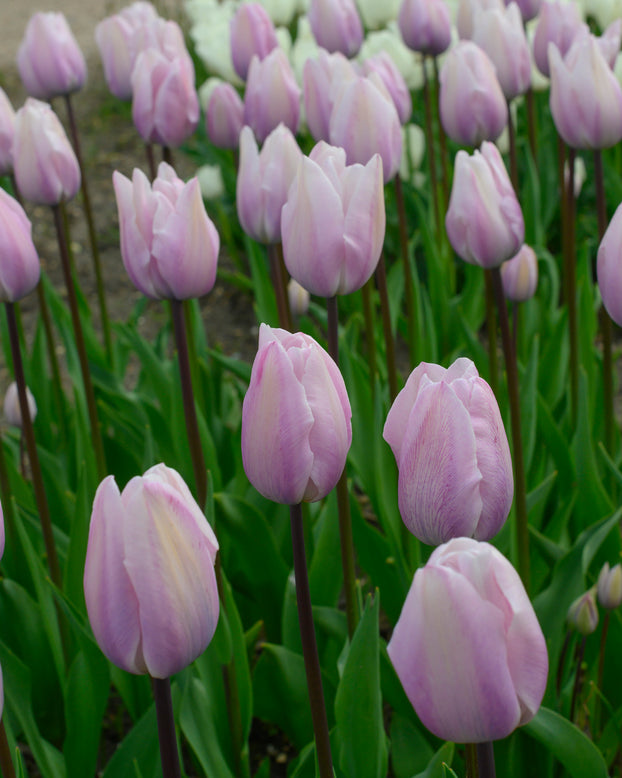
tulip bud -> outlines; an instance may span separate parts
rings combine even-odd
[[[249,480],[262,495],[276,502],[291,504],[322,499],[334,488],[343,470],[351,443],[351,410],[344,382],[337,366],[328,354],[310,336],[300,333],[294,334],[262,324],[260,328],[258,352],[253,364],[249,387],[243,403],[241,444],[244,469]]]
[[[622,137],[622,88],[610,68],[593,36],[585,35],[575,39],[564,59],[554,44],[549,44],[549,61],[551,82],[550,97],[550,108],[558,132],[565,142],[573,148],[604,149],[616,144]]]
[[[377,75],[372,73],[369,77],[357,77],[344,83],[335,99],[329,126],[330,144],[345,148],[348,165],[358,163],[366,165],[376,153],[380,155],[385,183],[392,179],[399,168],[402,152],[402,138],[400,120],[393,101],[382,81]]]
[[[495,67],[496,75],[506,100],[509,101],[526,92],[531,85],[531,55],[524,29],[519,7],[514,1],[502,9],[490,9],[482,11],[474,20],[473,42],[481,47],[488,55]]]
[[[38,255],[32,240],[31,231],[31,224],[22,206],[4,190],[0,188],[0,258],[0,302],[16,302],[31,292],[37,285],[40,275],[40,265]]]
[[[17,52],[17,64],[20,77],[28,93],[34,97],[47,100],[59,95],[65,95],[78,90],[85,84],[87,72],[85,59],[63,13],[45,12],[38,12],[31,17],[26,28],[25,34]]]
[[[288,298],[291,314],[298,317],[305,315],[308,310],[310,299],[310,293],[300,284],[294,279],[294,278],[290,278],[287,287]]]
[[[228,83],[222,82],[213,89],[206,109],[206,128],[209,139],[215,146],[222,148],[237,149],[239,144],[239,136],[244,123],[243,117],[244,113],[244,105],[237,91]]]
[[[469,41],[462,41],[449,51],[440,72],[440,90],[439,101],[441,121],[445,131],[450,138],[459,144],[477,147],[485,140],[494,140],[500,135],[508,120],[508,112],[507,103],[496,75],[494,66],[487,54],[475,44]]]
[[[516,3],[520,11],[523,26],[527,22],[537,17],[541,9],[543,3],[542,0],[514,0]]]
[[[261,61],[255,57],[251,62],[246,87],[244,105],[244,123],[251,127],[259,143],[263,143],[271,132],[282,122],[295,134],[298,128],[300,113],[300,91],[285,52],[277,47]]]
[[[622,566],[619,562],[611,569],[607,561],[603,566],[598,577],[597,588],[598,601],[603,608],[610,610],[617,608],[622,602]]]
[[[366,59],[363,63],[363,70],[366,75],[377,73],[390,95],[393,101],[402,125],[408,122],[412,113],[412,104],[410,93],[403,77],[390,56],[387,52],[382,52]]]
[[[531,298],[535,292],[538,280],[538,267],[537,260],[534,250],[529,246],[525,244],[514,257],[504,262],[501,266],[501,277],[505,298],[515,302],[523,302]]]
[[[575,600],[571,605],[567,614],[567,620],[570,626],[575,629],[584,636],[591,634],[596,630],[599,618],[595,595],[595,587],[586,592]]]
[[[230,23],[230,38],[231,52],[234,68],[237,74],[244,82],[247,78],[250,64],[255,55],[262,61],[278,44],[274,25],[267,12],[258,1],[240,5]]]
[[[281,222],[284,261],[289,273],[311,293],[325,297],[354,292],[363,286],[373,273],[379,261],[385,234],[385,217],[382,161],[377,154],[364,166],[357,164],[346,167],[345,152],[321,141],[300,164],[282,211]]]
[[[435,364],[421,363],[412,373],[390,409],[382,435],[392,448],[398,467],[398,502],[401,516],[409,531],[424,543],[435,545],[459,536],[473,537],[478,540],[489,540],[499,531],[508,516],[513,496],[512,466],[508,443],[497,402],[489,385],[479,375],[473,361],[461,357],[447,369]]]
[[[444,0],[403,0],[400,9],[398,19],[399,30],[406,45],[413,50],[428,55],[437,56],[447,50],[451,42],[451,22],[449,9]]]
[[[219,248],[219,236],[203,205],[198,179],[194,177],[186,184],[177,177],[173,168],[162,162],[158,169],[158,175],[152,186],[142,171],[134,169],[131,181],[116,170],[112,176],[118,207],[122,259],[131,280],[142,293],[154,299],[170,299],[181,300],[199,297],[208,293],[214,285]]]
[[[437,737],[459,743],[478,743],[505,738],[516,728],[530,721],[539,709],[546,687],[548,667],[546,643],[536,616],[519,576],[507,559],[491,545],[460,537],[435,549],[425,566],[417,570],[388,647],[388,654],[407,695],[423,724]]]
[[[313,34],[319,46],[332,53],[338,51],[349,57],[354,56],[360,49],[364,36],[362,24],[355,4],[353,0],[310,0],[308,14],[309,20]]]
[[[353,66],[345,56],[339,52],[331,54],[320,48],[316,57],[307,59],[303,69],[303,92],[306,122],[313,138],[317,141],[323,140],[328,142],[330,119],[333,107],[335,96],[345,81],[355,79],[357,74]]]
[[[533,41],[533,49],[534,59],[538,69],[545,76],[550,77],[548,49],[550,43],[555,44],[563,59],[582,25],[579,9],[575,2],[564,2],[560,0],[550,0],[542,5]]]
[[[0,87],[0,176],[10,174],[13,170],[12,143],[13,145],[15,118],[15,112],[4,90]]]
[[[63,200],[71,200],[77,193],[81,181],[79,165],[74,151],[58,118],[49,104],[28,97],[25,104],[16,112],[13,151],[14,174],[19,191],[24,198],[38,204],[57,205]]]
[[[472,38],[475,20],[480,13],[490,8],[503,9],[505,3],[501,0],[459,0],[457,9],[456,24],[460,40],[469,40]]]
[[[219,602],[214,566],[218,545],[215,535],[180,475],[174,470],[160,463],[141,476],[132,478],[121,494],[112,475],[104,479],[96,492],[90,526],[84,576],[84,591],[88,615],[95,638],[104,654],[115,664],[130,673],[150,675],[155,678],[166,678],[183,669],[203,652],[214,634],[219,614]]]
[[[240,154],[236,193],[236,200],[239,221],[245,232],[257,241],[268,244],[281,243],[281,210],[287,199],[288,191],[296,173],[302,154],[294,137],[288,128],[281,124],[268,136],[260,153],[250,127],[244,127],[240,135]]]
[[[5,395],[4,402],[4,415],[8,424],[22,429],[22,415],[19,400],[17,383],[14,380],[9,386]],[[33,423],[37,414],[37,407],[36,402],[29,388],[26,386],[26,395],[30,418]]]
[[[457,153],[451,195],[445,222],[447,234],[454,250],[465,261],[486,268],[496,267],[517,253],[524,241],[524,222],[522,212],[499,151],[492,143],[484,142],[481,151],[475,151],[472,157],[462,150]]]

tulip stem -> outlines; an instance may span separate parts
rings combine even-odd
[[[76,293],[73,282],[67,242],[60,205],[52,206],[59,247],[61,261],[76,344],[83,381],[88,414],[90,422],[93,448],[95,457],[99,481],[106,476],[106,464],[100,425],[98,417],[94,392],[91,380],[85,343],[79,313]]]
[[[478,778],[478,769],[476,745],[468,742],[465,746],[466,778]]]
[[[280,327],[292,332],[292,322],[287,293],[281,244],[268,244],[268,250],[272,281],[275,292],[279,322]]]
[[[182,301],[174,299],[170,301],[174,333],[177,351],[187,436],[193,467],[195,479],[197,502],[201,509],[204,509],[207,493],[207,472],[200,439],[191,375],[187,338]]]
[[[578,329],[576,296],[575,223],[574,171],[575,151],[572,147],[568,147],[568,178],[566,184],[566,194],[564,199],[565,209],[564,207],[565,218],[563,226],[565,239],[564,266],[564,274],[566,278],[566,287],[569,324],[570,354],[571,404],[572,420],[576,420],[578,407],[579,363]]]
[[[296,592],[300,630],[315,740],[317,761],[320,778],[333,778],[333,772],[327,716],[325,707],[320,665],[315,634],[305,552],[301,503],[290,506],[290,513]]]
[[[355,569],[355,558],[346,469],[345,465],[337,484],[337,496],[342,566],[344,581],[348,633],[351,639],[358,623],[358,614]],[[327,299],[329,353],[336,365],[339,366],[338,326],[338,307],[337,296]]]
[[[490,269],[484,269],[485,291],[486,315],[486,321],[488,340],[489,372],[489,383],[494,394],[498,397],[498,367],[497,344],[497,323],[495,311],[495,299],[493,287],[492,275]]]
[[[376,349],[374,319],[373,306],[372,302],[373,280],[370,278],[363,286],[361,290],[365,328],[365,334],[370,377],[371,395],[373,399],[375,393],[375,382],[377,369],[376,362]]]
[[[387,369],[389,386],[390,399],[391,405],[398,393],[397,371],[396,368],[394,340],[391,325],[388,291],[386,277],[386,269],[384,255],[382,251],[375,273],[376,282],[380,297],[380,303],[386,352]]]
[[[519,383],[516,357],[503,290],[499,266],[491,270],[492,283],[498,310],[505,360],[512,432],[514,476],[515,482],[516,532],[516,542],[518,558],[518,571],[528,594],[530,587],[530,567],[528,517],[526,499],[526,484],[523,453],[520,408]]]
[[[98,300],[105,347],[109,365],[113,366],[113,353],[111,332],[104,287],[101,263],[87,179],[82,156],[78,130],[70,94],[64,96],[73,144],[81,175],[81,189],[84,209],[95,274]]]
[[[15,778],[15,772],[9,746],[4,724],[4,720],[0,720],[0,768],[3,778]]]
[[[511,101],[507,101],[508,117],[508,136],[509,144],[510,166],[510,176],[513,188],[517,197],[519,197],[518,168],[516,144],[516,132],[512,118],[511,105]]]
[[[417,331],[415,311],[414,288],[409,258],[406,210],[401,180],[399,173],[394,176],[394,184],[399,224],[400,243],[403,267],[407,314],[408,345],[411,370],[417,363]]]
[[[157,176],[157,172],[153,147],[153,143],[147,142],[145,144],[145,149],[147,160],[151,181],[154,181]]]
[[[162,148],[162,158],[164,162],[174,168],[174,159],[171,147],[165,145]]]
[[[576,657],[576,669],[571,701],[569,716],[569,720],[574,724],[574,716],[577,700],[581,689],[582,681],[582,666],[585,652],[586,640],[586,636],[582,636],[578,649]]]
[[[526,93],[527,118],[528,120],[527,124],[529,144],[533,160],[536,161],[537,137],[536,120],[534,96],[533,90],[530,86]]]
[[[492,741],[476,744],[478,770],[479,778],[496,778],[494,754],[494,750]]]
[[[423,74],[423,90],[425,113],[425,131],[428,161],[430,172],[430,186],[433,200],[434,218],[437,241],[439,246],[441,242],[441,221],[438,197],[438,184],[436,168],[436,163],[434,151],[434,137],[432,123],[432,109],[427,71],[426,57],[424,55],[422,68]]]
[[[181,772],[174,720],[170,682],[169,678],[162,679],[152,678],[152,686],[156,709],[157,722],[163,778],[181,778]]]
[[[52,384],[54,400],[58,425],[64,443],[66,444],[68,439],[66,424],[64,396],[62,390],[59,364],[56,353],[51,318],[43,286],[43,281],[40,279],[36,287],[41,317],[43,325],[52,377]]]
[[[440,95],[439,84],[439,77],[438,58],[434,55],[433,60],[435,79],[435,98],[436,116],[438,123],[438,130],[442,176],[443,208],[445,212],[449,199],[449,184],[448,161],[447,146],[445,134],[440,117],[440,106],[439,99]]]
[[[604,664],[606,644],[611,616],[611,611],[607,610],[604,616],[599,649],[599,657],[597,675],[597,687],[599,692],[603,692]],[[600,720],[600,713],[601,707],[600,702],[600,698],[597,694],[595,701],[595,705],[592,730],[594,738],[598,735]]]

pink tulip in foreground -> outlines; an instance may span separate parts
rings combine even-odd
[[[72,199],[77,193],[81,180],[79,165],[76,156],[60,121],[49,104],[29,97],[16,114],[13,153],[14,173],[19,191],[24,198],[38,204],[55,205]]]
[[[383,433],[395,456],[399,472],[398,499],[401,516],[409,531],[426,544],[434,545],[462,536],[488,541],[501,529],[509,513],[513,496],[512,464],[507,438],[496,399],[489,385],[479,375],[473,361],[461,357],[447,369],[435,364],[422,363],[414,370],[389,411]]]
[[[548,47],[551,42],[559,51],[563,59],[582,26],[582,22],[578,5],[574,2],[563,2],[563,0],[550,0],[542,5],[533,40],[533,53],[535,62],[540,72],[549,78],[550,74],[548,52]]]
[[[114,664],[133,674],[148,674],[155,678],[166,678],[186,667],[204,651],[213,636],[218,621],[219,603],[214,566],[218,545],[217,539],[182,478],[175,470],[159,464],[140,477],[132,478],[121,494],[112,475],[105,478],[98,488],[93,505],[84,575],[84,591],[89,619],[95,637],[102,651]]]
[[[0,188],[0,258],[0,302],[16,302],[31,292],[37,285],[40,275],[40,263],[31,235],[31,224],[22,206],[4,190]]]
[[[258,351],[253,364],[250,383],[243,405],[241,446],[244,468],[249,481],[265,497],[279,503],[294,505],[304,501],[314,502],[323,498],[334,488],[343,470],[351,441],[351,409],[344,382],[337,366],[325,350],[311,337],[302,333],[293,334],[261,324]]]
[[[423,724],[439,738],[459,743],[478,743],[505,738],[515,729],[531,720],[539,709],[547,683],[548,663],[546,643],[536,616],[518,574],[506,558],[491,545],[464,538],[452,540],[434,551],[425,566],[417,571],[388,646],[388,653],[407,695]]]
[[[56,96],[69,94],[80,89],[85,84],[87,72],[85,59],[63,13],[47,12],[37,12],[30,18],[17,55],[17,64],[20,76],[29,95],[38,98],[48,100]]]
[[[265,8],[259,2],[250,2],[240,6],[233,17],[230,24],[230,40],[231,52],[234,70],[244,82],[247,78],[248,72],[252,58],[257,55],[259,61],[263,59],[274,49],[278,46],[278,42],[274,25]]]
[[[538,280],[538,267],[537,258],[533,249],[525,244],[514,257],[504,262],[501,266],[501,277],[504,295],[507,299],[516,302],[523,302],[531,298],[535,293]]]
[[[231,84],[223,82],[215,87],[211,94],[206,111],[206,128],[209,139],[215,146],[222,148],[237,149],[239,144],[239,136],[243,126],[244,105],[238,93]]]
[[[293,134],[297,132],[300,115],[300,91],[285,52],[277,47],[261,61],[257,56],[253,58],[249,69],[244,101],[244,123],[251,127],[259,143],[263,143],[270,133],[281,123],[290,129]]]
[[[351,62],[340,52],[330,54],[321,48],[315,58],[310,58],[305,61],[303,72],[303,95],[306,121],[311,134],[316,141],[329,141],[329,131],[330,119],[335,98],[342,84],[357,77],[357,73]]]
[[[365,166],[358,164],[346,166],[346,156],[343,149],[330,146],[322,141],[314,147],[309,157],[302,158],[282,212],[281,222],[284,260],[290,275],[312,293],[325,297],[351,293],[361,288],[372,275],[379,261],[385,234],[385,215],[382,161],[377,153]]]
[[[4,90],[0,87],[0,176],[7,175],[13,171],[12,147],[14,135],[15,112]]]
[[[453,248],[464,261],[486,268],[496,267],[516,254],[522,245],[524,238],[524,222],[522,212],[499,151],[492,143],[484,142],[480,151],[476,151],[471,156],[461,149],[456,156],[452,189],[445,223],[448,237]]]
[[[158,175],[152,186],[142,170],[134,169],[131,181],[116,170],[112,176],[118,206],[122,258],[127,272],[135,286],[144,294],[154,299],[170,299],[181,300],[199,297],[211,291],[215,282],[219,247],[219,236],[205,210],[197,177],[185,183],[177,177],[172,167],[162,162],[158,169]]]
[[[339,51],[347,57],[353,57],[359,50],[364,38],[363,27],[354,0],[310,0],[308,15],[310,26],[318,45],[331,53]]]
[[[622,327],[622,205],[619,205],[612,218],[599,246],[597,257],[597,279],[604,306],[608,314],[618,325]]]
[[[385,50],[367,59],[363,62],[363,70],[366,75],[375,72],[383,82],[393,101],[402,125],[407,124],[412,114],[412,103],[410,93],[405,81],[390,55]]]

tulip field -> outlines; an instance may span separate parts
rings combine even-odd
[[[25,28],[15,63],[27,100],[0,91],[0,355],[6,383],[0,449],[0,773],[5,778],[568,778],[622,778],[622,415],[620,369],[622,308],[622,17],[614,3],[480,0],[186,0],[170,20],[160,5],[139,0],[92,24],[99,70],[92,72],[63,13],[36,12]],[[105,208],[91,166],[98,138],[84,136],[74,109],[95,80],[111,93],[99,110],[124,123],[141,154],[106,173],[114,200]],[[111,244],[135,295],[122,300],[99,248]],[[89,264],[75,263],[75,222],[79,220]],[[228,331],[231,314],[220,315],[235,297],[248,313]]]

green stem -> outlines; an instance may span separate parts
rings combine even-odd
[[[600,642],[597,678],[597,687],[599,692],[603,693],[604,664],[606,645],[611,615],[611,611],[607,610],[604,616]],[[600,698],[597,694],[595,701],[594,715],[592,733],[595,738],[599,733],[600,715],[601,706],[600,703]]]
[[[83,162],[78,130],[70,94],[64,95],[72,140],[81,175],[81,189],[86,220],[96,280],[97,294],[105,347],[109,365],[113,367],[113,355],[111,331],[105,294],[102,269],[93,215],[85,168]]]
[[[493,744],[492,741],[481,743],[476,744],[478,769],[479,773],[479,778],[495,778],[496,776]]]
[[[187,437],[194,471],[197,501],[203,511],[207,494],[207,473],[200,438],[191,375],[187,339],[182,300],[170,300],[174,334],[176,343]]]
[[[528,123],[528,132],[529,144],[533,160],[536,161],[537,139],[537,133],[535,109],[534,94],[532,88],[529,88],[526,94],[526,99]]]
[[[0,768],[3,778],[15,778],[15,772],[9,746],[3,719],[0,721]]]
[[[563,680],[563,673],[565,661],[569,649],[572,636],[572,630],[567,630],[559,657],[556,678],[556,691],[558,699],[560,697]]]
[[[289,310],[289,306],[281,250],[281,244],[268,244],[268,251],[273,287],[275,292],[279,322],[280,327],[291,332],[292,328],[291,314]]]
[[[509,143],[510,165],[510,177],[516,195],[519,196],[518,175],[518,168],[516,144],[516,135],[514,125],[512,120],[511,103],[510,101],[507,102],[508,116],[508,135]]]
[[[407,314],[408,347],[409,351],[411,370],[417,365],[417,332],[413,281],[409,258],[406,210],[402,185],[399,173],[394,177],[394,183],[399,225],[400,242],[403,267]]]
[[[87,353],[79,313],[77,299],[72,277],[66,234],[64,229],[61,209],[59,205],[52,206],[63,272],[74,333],[76,347],[78,354],[91,430],[92,442],[100,482],[106,476],[106,464],[100,425],[97,412],[95,397],[89,370]]]
[[[569,323],[570,355],[571,403],[573,421],[576,421],[578,405],[579,365],[579,352],[576,289],[575,204],[574,189],[574,171],[575,149],[568,147],[568,178],[566,186],[564,231],[565,239],[564,272],[566,278],[567,300]]]
[[[376,358],[376,350],[374,318],[372,299],[373,283],[373,278],[370,278],[363,286],[361,290],[365,328],[365,333],[371,388],[371,396],[374,397],[375,393],[375,380],[377,371]]]
[[[435,226],[437,242],[440,247],[442,233],[441,226],[440,210],[438,199],[438,186],[434,148],[434,140],[432,124],[432,109],[427,72],[426,59],[424,56],[423,65],[423,90],[425,113],[425,131],[427,151],[427,155],[430,172],[430,186],[433,202]]]
[[[503,292],[500,270],[498,266],[491,271],[493,288],[497,304],[505,360],[511,421],[515,487],[516,537],[518,560],[518,570],[526,590],[529,594],[530,584],[530,566],[528,520],[526,497],[526,489],[521,426],[519,384],[516,355],[510,330],[506,303]]]
[[[320,778],[333,778],[333,772],[327,716],[325,707],[320,665],[315,634],[304,544],[304,535],[301,505],[290,505],[290,514],[296,590],[300,631],[315,740],[317,760]]]
[[[397,371],[396,367],[394,338],[392,333],[388,293],[386,277],[386,271],[384,253],[382,253],[377,267],[375,273],[376,281],[379,293],[385,343],[390,399],[391,404],[397,395],[398,391]]]
[[[57,421],[64,444],[68,442],[68,435],[66,427],[66,421],[64,397],[62,389],[60,370],[54,340],[51,317],[43,286],[43,280],[40,280],[36,288],[40,311],[43,324],[50,367],[52,375],[52,385]]]
[[[161,679],[152,678],[152,686],[155,702],[161,762],[163,778],[181,778],[181,772],[174,719],[170,683],[170,678]]]
[[[440,108],[439,99],[440,95],[439,84],[440,84],[439,77],[438,58],[433,56],[433,61],[435,77],[435,106],[436,110],[435,115],[437,122],[441,162],[442,178],[443,206],[445,212],[449,201],[449,183],[448,158],[446,136],[440,118]]]
[[[574,724],[574,715],[578,698],[581,690],[582,682],[582,666],[585,652],[586,640],[586,636],[582,636],[579,646],[576,659],[576,666],[575,679],[573,687],[569,716],[569,720]]]
[[[466,778],[478,778],[478,769],[476,745],[468,742],[465,746]]]
[[[486,321],[488,340],[489,374],[489,382],[495,396],[498,396],[498,366],[497,343],[497,320],[495,310],[495,298],[493,288],[492,275],[489,269],[484,269],[485,291],[486,315]]]

